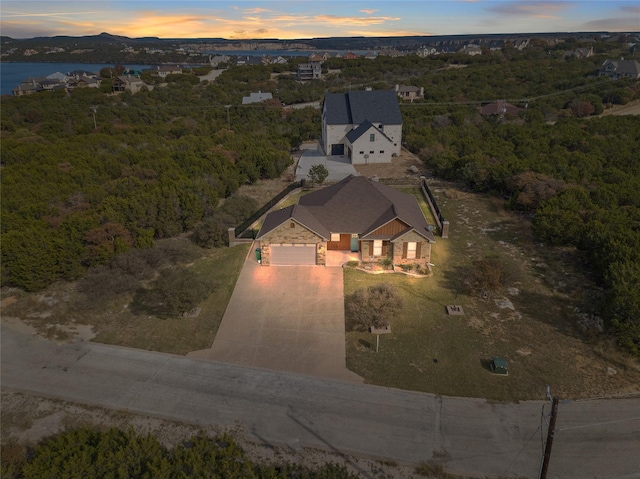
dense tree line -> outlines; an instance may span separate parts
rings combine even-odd
[[[217,215],[218,200],[232,195],[240,185],[279,176],[291,162],[290,151],[304,141],[316,136],[319,129],[319,116],[313,109],[284,111],[281,107],[258,104],[240,107],[242,92],[226,91],[218,84],[190,85],[172,81],[167,87],[133,95],[107,96],[94,89],[76,90],[70,93],[56,92],[7,99],[2,102],[2,154],[3,176],[2,229],[2,283],[37,291],[58,278],[71,279],[80,277],[88,266],[107,263],[113,257],[133,247],[149,247],[155,239],[171,237],[193,229],[199,223]]]
[[[86,427],[63,432],[45,440],[31,451],[16,451],[17,446],[3,446],[2,477],[9,479],[24,479],[105,477],[133,479],[158,478],[216,477],[231,479],[355,479],[357,475],[348,472],[345,466],[329,463],[313,468],[296,464],[285,463],[274,465],[263,465],[253,462],[228,434],[213,438],[200,434],[169,449],[163,445],[156,436],[138,434],[132,429],[125,431],[115,428],[104,431]]]

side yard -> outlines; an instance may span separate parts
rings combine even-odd
[[[639,392],[640,372],[637,361],[616,351],[613,345],[596,335],[597,319],[586,313],[590,311],[590,299],[597,292],[584,272],[575,267],[576,262],[571,251],[550,250],[533,243],[526,220],[504,210],[498,200],[463,192],[452,185],[431,180],[432,189],[446,218],[451,222],[450,239],[438,238],[433,250],[433,272],[431,277],[419,279],[397,274],[372,275],[356,270],[345,270],[345,295],[378,282],[391,282],[401,291],[405,304],[398,317],[391,319],[391,334],[381,335],[379,350],[376,354],[376,336],[368,333],[347,332],[347,366],[370,383],[447,395],[482,397],[498,400],[542,399],[545,395],[545,385],[550,385],[552,393],[564,398],[598,397]],[[498,258],[511,278],[504,288],[484,297],[466,285],[473,262],[487,257]],[[510,368],[508,377],[492,375],[488,363],[494,355],[508,359]],[[461,304],[465,315],[453,316],[447,314],[446,305]]]

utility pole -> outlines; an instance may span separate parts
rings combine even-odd
[[[225,107],[227,111],[227,122],[228,128],[230,131],[230,109],[231,105],[225,105]]]
[[[539,478],[542,479],[546,479],[551,452],[555,431],[555,427],[557,415],[558,403],[558,397],[554,395],[552,402],[552,408],[548,431],[544,454],[544,455]]]
[[[97,107],[96,106],[92,106],[93,115],[94,129],[95,130],[97,129],[96,116],[97,111]]]

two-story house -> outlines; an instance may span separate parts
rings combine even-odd
[[[402,130],[402,118],[395,90],[366,90],[326,94],[322,112],[322,133],[321,146],[326,155],[346,155],[353,164],[388,163],[401,152]]]

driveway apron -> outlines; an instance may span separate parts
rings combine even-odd
[[[211,349],[192,352],[188,356],[275,370],[292,372],[335,379],[362,382],[362,378],[346,369],[343,286],[343,271],[341,267],[305,266],[260,266],[251,255],[246,260],[233,292]]]

